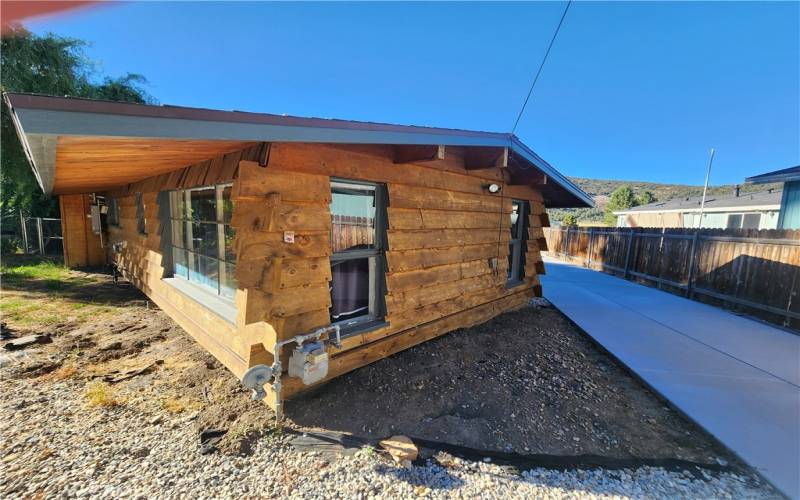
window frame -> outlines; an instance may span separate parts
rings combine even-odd
[[[120,222],[119,200],[115,197],[113,197],[108,200],[108,213],[107,220],[109,225],[116,227],[121,227]]]
[[[529,204],[526,200],[512,199],[512,206],[517,203],[519,207],[518,212],[517,235],[513,234],[509,242],[509,252],[508,256],[509,264],[506,287],[509,288],[523,284],[525,276],[525,253],[527,248],[528,232],[529,226],[528,222],[529,208]],[[510,229],[513,230],[513,223]]]
[[[146,229],[146,225],[145,208],[143,197],[143,193],[137,191],[135,194],[136,209],[137,229],[137,233],[141,235],[147,235]]]
[[[369,265],[369,310],[368,314],[356,317],[334,321],[331,310],[331,324],[340,326],[342,336],[351,335],[385,325],[386,263],[385,252],[388,248],[387,232],[388,228],[387,210],[388,198],[384,184],[373,182],[334,177],[330,177],[331,195],[336,188],[368,189],[373,191],[375,204],[373,248],[340,251],[334,253],[332,244],[333,224],[330,236],[331,254],[329,259],[331,267],[339,263],[354,260],[368,259]],[[330,285],[331,294],[333,291],[333,280]],[[331,212],[331,218],[335,215]]]
[[[235,252],[232,260],[228,260],[228,252],[226,252],[226,228],[233,229],[229,220],[225,220],[225,212],[224,193],[226,188],[232,188],[232,182],[218,184],[206,185],[168,191],[169,197],[169,214],[170,236],[169,248],[171,265],[171,276],[184,281],[217,298],[230,303],[234,302],[237,285],[235,278],[236,258]],[[214,224],[216,231],[216,256],[206,255],[194,247],[188,248],[187,242],[193,239],[193,224]],[[214,189],[215,215],[215,220],[194,219],[189,212],[191,205],[191,192],[210,190]],[[190,278],[195,268],[195,261],[198,258],[210,259],[216,262],[217,269],[216,290],[207,284]],[[175,257],[175,251],[183,252],[186,261],[180,264],[186,268],[186,276],[178,272],[177,267],[178,263]],[[232,296],[228,296],[223,293],[223,287],[231,288]],[[176,243],[176,235],[180,235],[180,243]],[[229,283],[228,278],[229,273],[234,275]],[[180,225],[180,230],[176,232],[176,225]],[[176,218],[176,209],[180,212]]]

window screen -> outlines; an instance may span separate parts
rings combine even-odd
[[[509,243],[508,266],[508,273],[507,284],[512,285],[520,283],[524,277],[525,258],[528,223],[527,225],[528,211],[528,205],[526,201],[513,200],[512,205],[512,211],[510,215],[510,224],[511,238]]]
[[[233,298],[236,290],[235,271],[235,255],[233,244],[235,233],[230,223],[233,208],[230,185],[219,185],[170,192],[171,240],[174,276],[186,279],[203,286],[209,291],[229,299]]]
[[[332,225],[330,242],[332,251],[331,263],[332,279],[330,286],[331,302],[330,318],[332,323],[340,323],[346,327],[358,325],[381,318],[383,314],[384,276],[385,220],[385,195],[381,185],[339,180],[331,182],[332,198],[330,206]]]

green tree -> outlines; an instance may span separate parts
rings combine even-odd
[[[573,214],[566,214],[562,220],[562,225],[566,227],[573,227],[578,225],[577,222],[577,217]]]
[[[28,92],[62,96],[64,95],[141,103],[152,102],[152,98],[142,89],[147,80],[139,74],[128,74],[119,78],[103,78],[98,83],[93,67],[84,54],[85,41],[50,34],[39,36],[31,33],[20,25],[12,25],[3,36],[0,48],[0,87],[3,92]],[[44,216],[58,216],[58,207],[55,199],[45,196],[40,189],[25,156],[5,102],[3,102],[0,119],[0,214],[4,217],[17,215],[21,209],[25,215]]]
[[[639,205],[632,189],[627,185],[623,185],[613,191],[605,208],[605,213],[604,220],[607,225],[612,226],[616,225],[616,216],[612,213],[615,211],[623,210]]]
[[[657,201],[657,199],[651,191],[644,191],[637,196],[637,201],[638,205],[646,205]]]

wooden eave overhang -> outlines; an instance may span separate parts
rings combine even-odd
[[[31,94],[5,93],[4,97],[34,172],[44,192],[55,194],[74,192],[100,191],[186,166],[210,157],[245,148],[256,142],[292,142],[358,144],[388,144],[400,147],[427,146],[435,149],[410,152],[436,157],[437,146],[462,146],[475,159],[476,169],[493,158],[500,159],[508,166],[512,184],[534,184],[541,192],[548,207],[593,207],[592,199],[512,134],[314,118],[305,118],[279,115],[170,106],[158,106]]]

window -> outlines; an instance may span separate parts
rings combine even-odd
[[[524,277],[524,256],[526,251],[528,206],[526,201],[512,200],[512,211],[510,215],[511,221],[511,239],[509,243],[508,268],[508,272],[507,285],[512,286],[520,283]]]
[[[228,299],[233,299],[236,289],[235,272],[234,231],[230,224],[233,208],[231,197],[231,184],[221,185],[174,191],[170,193],[171,242],[173,270],[175,276],[203,286],[206,290]]]
[[[726,227],[729,229],[758,229],[760,225],[761,213],[751,213],[747,214],[728,214],[727,223]]]
[[[119,217],[119,206],[117,198],[110,198],[108,204],[108,209],[107,220],[109,224],[118,227],[120,224]]]
[[[347,328],[362,326],[381,319],[384,314],[385,275],[384,252],[386,247],[385,216],[385,196],[383,186],[362,182],[333,180],[330,209],[332,218],[331,244],[332,250],[331,263],[332,279],[330,287],[332,304],[330,313],[331,323],[338,323]]]
[[[137,231],[141,234],[146,234],[146,225],[145,212],[142,193],[137,192],[135,195],[136,207]]]
[[[742,220],[742,214],[729,214],[727,222],[727,228],[732,228],[736,229],[741,228]]]
[[[760,225],[761,214],[753,213],[749,214],[745,214],[743,219],[742,228],[745,229],[758,229]]]

